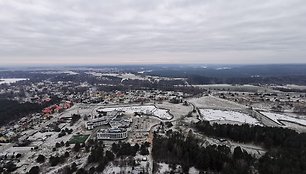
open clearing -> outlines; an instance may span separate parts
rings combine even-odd
[[[22,78],[7,78],[3,79],[0,79],[0,84],[6,84],[15,83],[19,81],[23,81],[28,80],[30,79]]]
[[[258,120],[246,114],[238,112],[232,111],[228,111],[209,109],[200,109],[200,110],[202,117],[203,120],[212,121],[221,121],[221,123],[226,123],[222,121],[225,121],[241,123],[249,124],[254,125],[261,125]]]
[[[285,115],[276,113],[268,112],[260,112],[264,115],[280,125],[282,125],[286,126],[291,127],[290,124],[286,124],[287,122],[291,122],[304,126],[306,126],[306,120],[298,118],[292,117]]]
[[[186,105],[180,104],[175,104],[167,102],[163,102],[162,104],[157,104],[155,105],[159,108],[163,108],[169,110],[169,111],[174,117],[174,119],[178,119],[182,117],[182,116],[186,116],[187,114],[193,110],[193,109],[192,105],[184,106]]]
[[[210,84],[206,85],[194,85],[194,86],[205,89],[212,90],[229,91],[247,92],[272,92],[273,90],[271,89],[259,86],[249,85],[241,85],[223,84]]]
[[[240,110],[241,109],[245,109],[248,107],[234,102],[222,99],[209,95],[210,96],[205,96],[198,98],[193,98],[189,100],[189,102],[194,104],[196,107],[201,108],[219,109],[236,109]]]

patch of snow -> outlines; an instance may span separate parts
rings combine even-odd
[[[233,68],[227,67],[218,67],[220,68],[216,68],[216,70],[228,70]]]
[[[74,75],[78,75],[79,73],[72,71],[66,70],[68,71],[49,71],[41,72],[39,73],[46,74],[65,74]]]
[[[158,171],[155,173],[160,174],[162,174],[168,172],[170,172],[170,169],[168,164],[164,163],[158,163],[159,167]]]
[[[191,167],[188,172],[190,174],[199,174],[201,172],[194,167]]]
[[[172,115],[170,115],[168,110],[164,109],[157,108],[157,107],[153,105],[148,105],[150,106],[134,106],[120,107],[116,107],[106,108],[100,109],[107,112],[111,112],[116,110],[119,111],[124,111],[129,113],[140,112],[141,112],[148,115],[152,115],[157,117],[161,119],[165,119],[168,120],[172,119]]]
[[[26,78],[6,78],[4,79],[0,79],[0,84],[6,84],[15,83],[19,81],[21,81],[30,80]]]
[[[121,82],[125,80],[137,80],[152,81],[169,80],[187,80],[184,78],[171,78],[167,77],[151,76],[141,76],[136,74],[128,73],[106,73],[90,72],[86,72],[86,74],[89,74],[98,77],[117,77],[122,79],[122,81]],[[138,74],[142,74],[141,72]],[[145,72],[144,70],[143,74]],[[149,72],[148,70],[147,72]]]
[[[152,72],[152,70],[148,70],[144,71],[140,71],[137,73],[141,74],[144,74],[146,72]]]
[[[66,74],[73,75],[78,75],[79,73],[72,71],[65,71],[62,73]]]

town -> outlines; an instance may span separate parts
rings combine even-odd
[[[93,0],[89,1],[81,0],[0,0],[0,174],[306,174],[306,19],[306,0],[148,0]]]
[[[0,134],[0,171],[4,173],[34,173],[39,171],[43,173],[157,173],[199,173],[204,169],[191,165],[187,168],[174,160],[161,159],[162,153],[161,148],[155,149],[160,145],[154,142],[178,132],[184,136],[192,135],[203,147],[224,146],[233,152],[238,149],[256,159],[262,158],[268,151],[267,147],[252,142],[247,143],[236,141],[230,138],[221,138],[201,134],[201,125],[207,121],[211,124],[240,126],[284,128],[300,133],[306,132],[306,120],[305,109],[306,95],[296,89],[303,90],[303,86],[247,85],[230,85],[226,84],[210,85],[191,85],[183,78],[176,78],[152,76],[136,73],[122,72],[118,73],[110,72],[75,72],[71,71],[55,72],[37,72],[26,78],[14,79],[2,79],[1,85],[0,96],[9,98],[20,105],[13,105],[25,114],[1,125]],[[142,89],[133,89],[129,86],[133,83],[138,84]],[[43,73],[49,79],[39,79]],[[33,110],[22,109],[24,104]],[[144,87],[148,84],[154,84],[154,87]],[[162,84],[174,84],[170,87]],[[49,78],[56,75],[56,80]]]

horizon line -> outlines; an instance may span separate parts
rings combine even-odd
[[[231,66],[240,65],[306,65],[306,63],[130,63],[132,64],[126,63],[101,63],[97,64],[91,63],[70,63],[72,64],[66,63],[19,63],[14,63],[10,64],[0,64],[0,67],[35,67],[39,66],[41,67],[60,66],[152,66],[157,65],[155,66],[162,65],[180,65],[180,66],[184,65],[189,66],[193,66],[198,65],[196,66],[213,65],[213,66],[220,65],[227,65]]]

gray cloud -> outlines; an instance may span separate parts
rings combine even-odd
[[[21,63],[164,63],[306,63],[306,1],[300,0],[169,0],[123,0],[109,1],[93,0],[89,1],[81,0],[0,0],[0,64]]]

